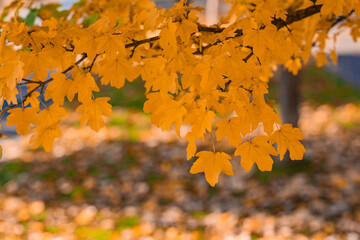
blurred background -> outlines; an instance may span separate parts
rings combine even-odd
[[[337,66],[330,64],[320,69],[310,62],[296,78],[282,68],[271,81],[269,98],[276,100],[275,108],[286,122],[297,124],[305,135],[304,144],[307,150],[303,161],[276,160],[272,172],[259,172],[255,166],[248,174],[241,168],[239,157],[233,157],[234,176],[230,177],[221,174],[219,183],[213,188],[208,185],[202,174],[193,175],[189,173],[193,160],[185,161],[186,141],[177,138],[173,130],[164,132],[151,125],[149,115],[143,113],[144,89],[141,79],[125,84],[123,89],[104,88],[100,95],[111,97],[114,116],[106,119],[107,127],[97,133],[86,127],[80,127],[78,113],[70,113],[62,126],[62,137],[55,142],[53,153],[46,153],[41,149],[29,150],[29,137],[20,137],[2,121],[2,127],[10,137],[0,140],[4,150],[4,156],[0,163],[0,239],[54,239],[58,240],[83,239],[245,239],[339,239],[360,240],[360,66],[360,46],[345,33],[338,36],[336,46],[339,57]],[[202,22],[210,25],[217,22],[229,7],[221,0],[195,0],[195,4],[205,8],[204,14],[199,16]],[[217,143],[216,149],[230,153],[234,151],[225,140]],[[174,1],[155,1],[163,7],[172,7]],[[210,142],[198,142],[199,151],[208,149]],[[63,0],[64,8],[69,8],[74,0]],[[6,1],[2,0],[0,6],[5,5]]]

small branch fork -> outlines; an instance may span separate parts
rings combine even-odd
[[[38,86],[37,86],[27,93],[20,102],[16,103],[18,104],[11,105],[3,109],[0,113],[0,120],[5,113],[5,112],[16,107],[20,105],[23,105],[30,96],[36,91],[40,89],[41,92],[43,92],[44,88],[49,82],[53,81],[53,78],[49,78],[48,80],[41,82],[43,81],[36,81],[25,79],[21,79],[27,83],[24,84],[33,83],[38,84]],[[72,65],[70,66],[62,72],[64,74],[70,72],[74,67],[78,65],[82,62],[87,58],[87,54],[85,52],[80,59]],[[22,84],[17,84],[20,85],[24,85]]]

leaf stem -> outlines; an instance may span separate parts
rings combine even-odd
[[[214,152],[216,152],[214,143],[213,138],[212,132],[211,131],[210,135],[212,146],[214,154],[216,153]]]

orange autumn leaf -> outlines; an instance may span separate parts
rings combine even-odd
[[[45,98],[46,100],[51,99],[55,104],[62,105],[64,104],[65,96],[67,97],[70,102],[74,99],[75,91],[71,92],[70,89],[74,87],[73,82],[73,80],[67,78],[65,74],[57,72],[55,72],[50,75],[53,79],[53,81],[49,83],[47,90],[45,93]]]
[[[255,137],[249,141],[243,143],[237,148],[235,152],[235,156],[241,156],[241,166],[248,172],[250,170],[254,163],[256,163],[258,167],[261,171],[272,171],[273,160],[270,155],[278,155],[274,147],[268,143],[269,139],[267,136],[258,136],[260,137]]]
[[[230,144],[236,147],[237,146],[242,142],[241,131],[241,122],[239,122],[239,118],[235,117],[228,120],[223,120],[217,123],[218,128],[216,132],[216,137],[218,141],[224,138],[226,136]]]
[[[111,105],[107,102],[111,99],[107,97],[98,97],[100,98],[93,99],[88,102],[81,105],[76,109],[77,112],[81,112],[81,117],[80,121],[82,125],[86,124],[88,122],[90,127],[95,131],[99,131],[104,125],[104,121],[103,116],[111,116],[112,114]]]
[[[134,70],[130,61],[125,58],[124,58],[119,55],[117,55],[114,59],[110,58],[106,60],[102,63],[102,65],[99,70],[99,74],[102,76],[101,80],[102,84],[106,85],[110,83],[110,85],[114,87],[119,88],[123,87],[125,83],[126,78],[129,82],[133,81],[136,76],[136,72]]]
[[[201,172],[205,172],[205,177],[208,183],[213,187],[218,182],[218,178],[221,171],[228,175],[233,176],[232,164],[228,161],[232,158],[229,155],[223,152],[216,152],[216,153],[208,151],[202,151],[195,154],[198,158],[190,170],[190,173],[195,174]]]
[[[7,119],[7,125],[10,126],[16,125],[16,132],[21,135],[25,135],[29,133],[30,131],[30,124],[35,124],[36,126],[39,122],[38,115],[37,117],[38,108],[33,107],[29,107],[27,108],[17,108],[9,110],[10,114]]]
[[[75,75],[74,80],[71,87],[68,91],[69,96],[73,96],[76,93],[78,93],[78,100],[83,103],[86,103],[92,100],[92,92],[95,91],[99,91],[99,89],[95,81],[93,76],[89,73],[82,73],[80,72]]]
[[[273,145],[275,142],[277,146],[277,150],[280,155],[280,160],[282,160],[287,150],[288,150],[290,154],[290,158],[293,160],[299,160],[303,159],[303,155],[306,151],[304,147],[299,140],[305,139],[299,128],[294,128],[289,124],[283,124],[280,129],[275,131],[271,136],[270,141]]]
[[[47,152],[51,152],[52,150],[54,139],[61,136],[61,132],[58,123],[55,123],[51,125],[41,125],[34,129],[35,134],[31,137],[30,142],[32,144],[32,148],[34,149],[42,145],[43,146],[45,151]]]

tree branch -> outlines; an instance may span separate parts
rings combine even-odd
[[[135,47],[136,48],[138,46],[143,44],[152,42],[160,39],[160,37],[158,36],[157,36],[150,38],[141,40],[137,40],[131,43],[125,45],[125,48]]]
[[[287,15],[287,17],[286,21],[281,19],[277,19],[277,18],[272,20],[271,23],[277,27],[277,29],[280,29],[285,26],[301,20],[308,17],[320,12],[322,5],[314,5],[307,8],[298,10],[293,12],[293,13]],[[219,33],[223,32],[226,28],[214,27],[209,27],[198,24],[198,28],[200,32],[204,32]],[[237,36],[242,36],[242,30],[238,28],[235,32]]]
[[[45,85],[54,80],[52,79],[54,78],[49,78],[49,79],[43,82],[39,81],[34,81],[26,79],[23,79],[23,81],[25,81],[28,83],[33,83],[38,84],[38,85],[25,95],[21,102],[16,103],[18,104],[11,105],[3,109],[0,113],[0,119],[2,118],[6,111],[7,111],[25,103],[28,98],[36,91],[40,89],[41,89],[42,92],[45,86]],[[62,72],[63,74],[67,73],[73,69],[74,67],[82,62],[87,58],[87,54],[85,52],[82,57],[76,62],[72,65],[70,66]],[[17,85],[21,85],[23,84],[19,84]]]
[[[322,6],[323,5],[314,5],[307,8],[298,10],[292,13],[287,15],[287,17],[286,21],[285,21],[281,19],[276,19],[272,20],[272,24],[276,26],[278,30],[279,29],[282,29],[281,28],[303,19],[319,13]]]

